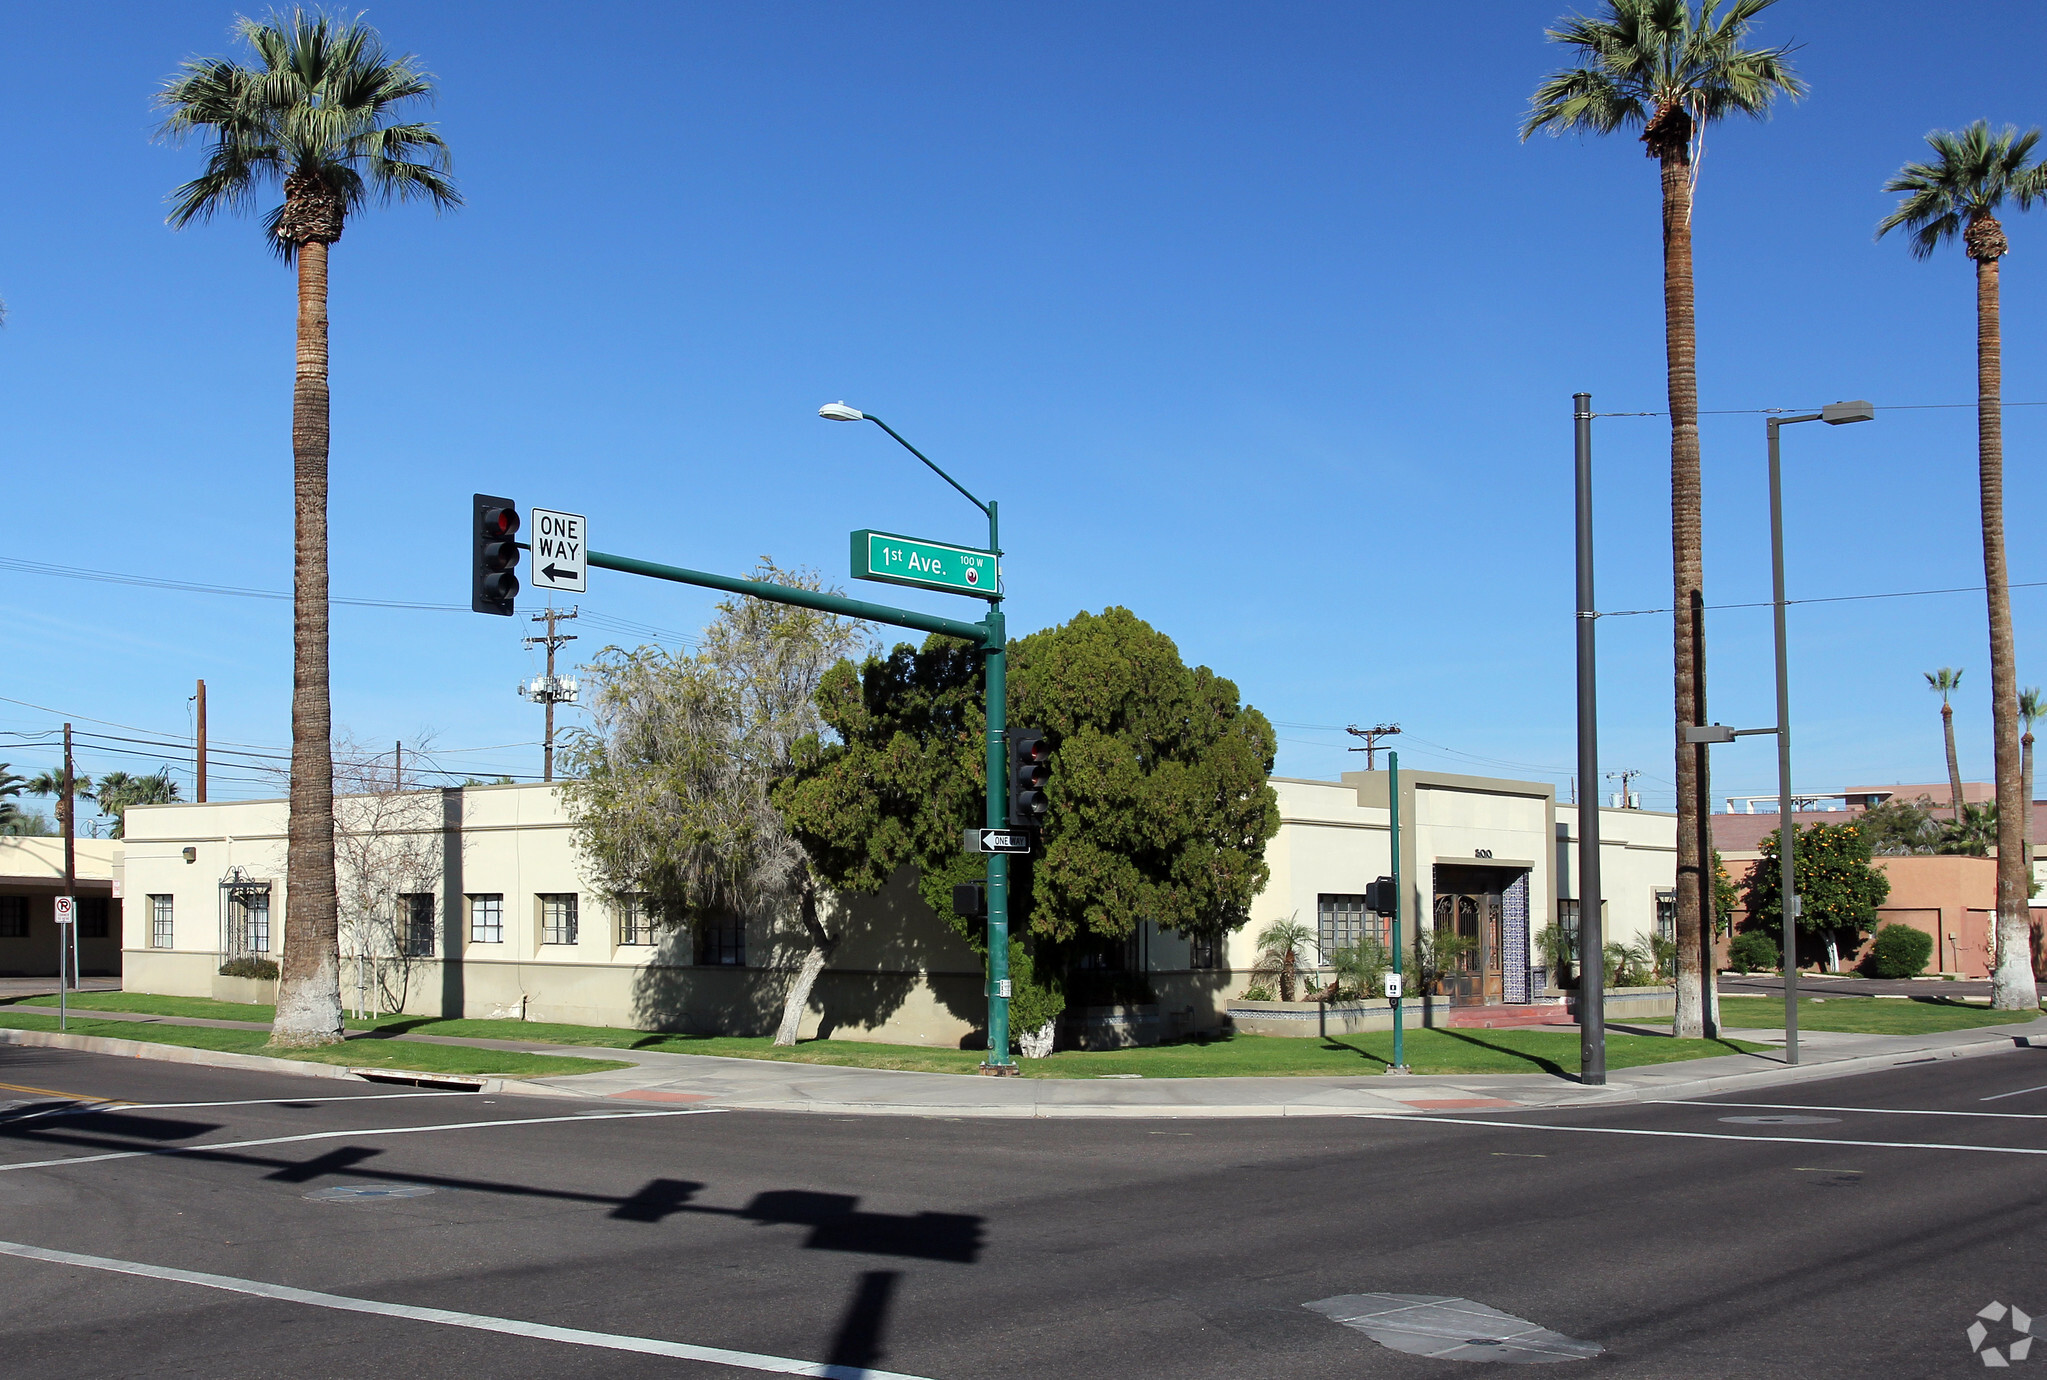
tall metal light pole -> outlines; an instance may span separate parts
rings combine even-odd
[[[1578,816],[1579,872],[1578,895],[1579,1022],[1581,1033],[1581,1084],[1602,1086],[1606,1080],[1603,949],[1601,898],[1596,700],[1596,666],[1591,465],[1591,395],[1574,394],[1575,461],[1577,710],[1579,795]]]
[[[1831,403],[1817,413],[1770,417],[1767,421],[1768,463],[1776,682],[1780,820],[1779,853],[1786,1019],[1786,1063],[1799,1063],[1796,940],[1800,901],[1796,888],[1794,866],[1795,845],[1794,802],[1791,792],[1791,748],[1779,434],[1782,425],[1821,420],[1833,425],[1873,420],[1874,407],[1865,400]]]
[[[984,686],[987,790],[986,823],[991,830],[1007,827],[1006,690],[1006,631],[999,584],[988,596],[989,611],[984,620]],[[988,977],[989,1027],[987,1060],[982,1071],[1003,1076],[1019,1072],[1010,1052],[1009,1027],[1010,979],[1008,965],[1008,854],[991,853],[987,860]],[[827,420],[853,422],[872,421],[986,515],[989,524],[988,551],[1000,558],[998,506],[993,499],[984,503],[879,418],[840,402],[820,407],[819,416]]]

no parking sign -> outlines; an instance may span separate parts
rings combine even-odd
[[[60,925],[68,925],[73,923],[75,912],[75,898],[68,896],[59,896],[54,899],[54,914],[55,922]]]

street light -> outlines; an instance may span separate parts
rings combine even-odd
[[[1866,400],[1832,403],[1815,413],[1767,418],[1768,465],[1776,677],[1780,820],[1779,850],[1786,1016],[1786,1063],[1798,1064],[1796,928],[1800,909],[1794,874],[1795,843],[1791,789],[1791,760],[1779,433],[1781,426],[1818,420],[1834,425],[1874,420],[1874,407]]]
[[[994,831],[1008,826],[1008,764],[1006,750],[1006,666],[1005,627],[1000,583],[986,596],[991,603],[984,622],[984,686],[986,753],[986,824]],[[1010,1054],[1009,1011],[1011,988],[1008,965],[1009,907],[1008,854],[997,852],[988,854],[986,881],[986,909],[988,932],[989,1059],[980,1069],[989,1074],[1014,1075],[1020,1071]],[[824,420],[845,422],[872,421],[987,516],[989,524],[988,551],[1000,558],[997,503],[981,501],[879,418],[849,406],[843,400],[820,407],[818,414]]]

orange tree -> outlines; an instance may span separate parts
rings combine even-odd
[[[1872,862],[1873,851],[1870,836],[1854,824],[1813,824],[1797,831],[1793,867],[1800,900],[1799,932],[1816,937],[1826,946],[1828,968],[1837,968],[1840,949],[1858,947],[1862,934],[1875,928],[1879,908],[1891,893],[1887,874]],[[1762,930],[1774,937],[1781,932],[1782,912],[1778,831],[1773,831],[1760,844],[1760,856],[1742,887],[1747,919],[1741,927],[1744,931]]]

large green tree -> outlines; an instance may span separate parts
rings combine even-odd
[[[1215,934],[1239,928],[1269,876],[1263,848],[1279,827],[1276,797],[1267,781],[1277,742],[1264,715],[1241,703],[1236,686],[1207,668],[1185,666],[1173,642],[1125,609],[1111,608],[1023,638],[1009,646],[1008,723],[1043,729],[1052,747],[1049,805],[1038,855],[1012,872],[1011,927],[1043,955],[1047,947],[1122,938],[1143,921],[1183,934]],[[818,694],[821,712],[836,741],[814,740],[807,760],[776,792],[776,803],[830,885],[849,891],[875,893],[903,867],[915,868],[923,899],[976,947],[985,943],[983,924],[952,911],[952,886],[982,878],[983,862],[960,851],[961,830],[984,820],[984,731],[980,655],[966,643],[937,637],[832,669]]]
[[[1857,824],[1816,824],[1797,829],[1793,867],[1799,902],[1798,927],[1800,934],[1817,936],[1825,946],[1825,967],[1837,970],[1841,946],[1853,949],[1864,932],[1875,930],[1879,908],[1891,891],[1887,874],[1872,862],[1871,839]],[[1772,831],[1759,845],[1760,856],[1744,881],[1745,930],[1761,930],[1773,936],[1781,933],[1782,913],[1778,831]]]
[[[330,247],[341,239],[345,221],[372,201],[424,200],[442,209],[459,205],[445,144],[431,125],[398,118],[399,110],[432,97],[434,82],[414,57],[391,55],[375,30],[358,20],[297,8],[237,22],[235,32],[254,60],[189,59],[155,97],[164,115],[159,137],[178,144],[196,136],[208,141],[205,170],[172,192],[169,222],[176,229],[225,211],[244,214],[257,209],[259,188],[278,183],[283,201],[263,217],[264,236],[272,253],[296,269],[298,306],[292,420],[294,495],[294,673],[285,927],[273,1043],[297,1046],[338,1042],[342,1037],[334,835],[329,648],[327,513],[330,426],[327,297]]]
[[[1993,130],[1982,120],[1959,132],[1938,129],[1927,136],[1934,158],[1906,165],[1885,184],[1885,190],[1903,194],[1897,208],[1879,224],[1878,237],[1906,228],[1912,255],[1924,260],[1942,245],[1959,240],[1975,267],[1979,489],[1991,666],[1991,697],[1998,832],[1998,960],[1993,976],[1992,1005],[1999,1010],[2037,1010],[2039,998],[2030,957],[2031,861],[2026,847],[2017,679],[2004,529],[2001,375],[2000,263],[2010,247],[1997,214],[2008,200],[2023,211],[2047,194],[2047,167],[2032,158],[2041,131]]]
[[[562,793],[590,872],[614,903],[639,903],[679,926],[716,912],[776,921],[791,913],[801,922],[810,942],[785,998],[777,1044],[793,1045],[813,986],[845,932],[827,926],[813,869],[769,801],[772,788],[793,770],[797,750],[822,730],[816,694],[827,671],[867,641],[860,623],[816,611],[737,595],[722,602],[694,654],[609,648],[586,671],[591,684],[589,728],[569,733]],[[823,587],[814,571],[783,571],[768,562],[752,578],[812,590]]]
[[[1675,936],[1679,949],[1676,1034],[1701,1037],[1711,996],[1702,938],[1712,907],[1706,746],[1685,744],[1682,726],[1708,722],[1698,657],[1703,578],[1697,369],[1691,222],[1699,154],[1708,125],[1734,115],[1765,118],[1778,96],[1797,98],[1807,89],[1788,63],[1789,46],[1746,47],[1752,22],[1773,0],[1619,0],[1610,0],[1595,14],[1566,17],[1546,34],[1575,53],[1576,65],[1553,73],[1538,84],[1520,132],[1524,140],[1541,131],[1606,133],[1639,128],[1646,152],[1660,167],[1668,411],[1671,424],[1674,691],[1678,888]]]

